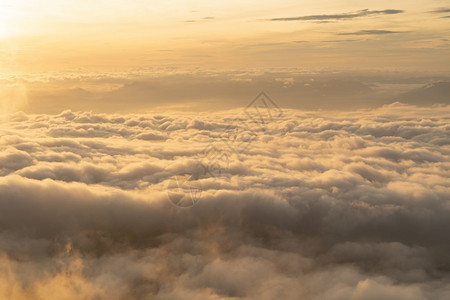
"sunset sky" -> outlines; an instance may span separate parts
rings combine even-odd
[[[126,300],[450,300],[450,0],[389,1],[323,0],[198,1],[120,0],[63,1],[49,0],[0,0],[0,300]]]
[[[77,69],[114,71],[139,67],[166,66],[212,68],[259,68],[276,67],[358,69],[380,69],[421,70],[425,69],[443,71],[449,63],[450,23],[449,1],[441,0],[393,1],[323,1],[282,0],[278,1],[189,1],[185,0],[163,1],[103,1],[1,0],[0,5],[0,67],[3,72],[33,72],[71,70]]]

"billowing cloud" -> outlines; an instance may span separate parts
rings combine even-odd
[[[206,114],[173,113],[149,114],[100,114],[66,111],[57,115],[15,113],[3,118],[0,139],[0,262],[0,299],[124,299],[420,299],[448,299],[450,295],[450,240],[448,234],[450,227],[450,167],[449,106],[421,108],[396,103],[377,109],[334,113],[284,110],[283,116],[261,126],[252,122],[240,111],[219,112]],[[168,187],[174,175],[193,173],[191,182],[202,190],[195,207],[179,208],[169,201]],[[220,176],[214,176],[199,167],[199,161],[223,168]]]

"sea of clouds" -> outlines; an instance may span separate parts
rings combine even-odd
[[[131,114],[100,114],[66,111],[58,115],[14,113],[0,119],[0,299],[328,299],[332,300],[409,299],[450,299],[450,106],[420,108],[396,103],[381,108],[347,112],[312,112],[285,109],[283,116],[261,126],[251,126],[242,111],[209,113]],[[179,207],[169,200],[168,185],[175,174],[193,173],[192,181],[202,190],[193,207]],[[199,161],[201,166],[212,164],[221,170],[220,174],[198,171]],[[215,149],[215,155],[211,156],[205,149]]]

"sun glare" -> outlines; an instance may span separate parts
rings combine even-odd
[[[0,38],[2,38],[10,36],[12,33],[12,31],[9,20],[10,20],[11,16],[11,12],[7,9],[9,7],[2,7],[5,5],[1,5],[0,8]]]
[[[7,1],[0,0],[0,39],[5,38],[12,36],[16,34],[18,30],[17,26],[19,23],[19,14],[16,6],[11,3],[7,3]]]

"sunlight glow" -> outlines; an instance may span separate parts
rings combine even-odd
[[[3,2],[1,2],[0,5],[0,38],[2,38],[7,37],[12,35],[12,30],[10,22],[11,19],[13,14],[11,9],[9,9],[9,6]]]
[[[21,17],[17,8],[14,4],[4,0],[0,0],[0,39],[2,39],[14,36],[19,33],[18,27],[19,23],[21,25],[25,24],[24,20],[21,20]]]

